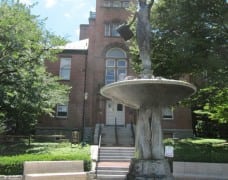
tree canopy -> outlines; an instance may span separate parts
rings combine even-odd
[[[170,78],[177,78],[187,73],[191,77],[191,81],[198,87],[198,91],[190,102],[196,113],[207,115],[210,119],[217,120],[221,122],[228,122],[228,109],[227,95],[228,71],[227,48],[228,24],[227,2],[224,0],[190,0],[159,0],[153,5],[151,17],[152,33],[152,39],[151,44],[152,50],[151,54],[152,66],[155,75]],[[133,64],[136,70],[140,70],[140,62],[138,58],[138,51],[135,41],[133,41],[130,48],[133,59],[132,58]]]
[[[44,27],[44,20],[40,20],[39,17],[31,14],[30,8],[17,2],[9,4],[3,1],[0,5],[0,124],[12,133],[21,133],[19,134],[29,133],[37,123],[38,117],[42,114],[51,114],[55,105],[67,101],[69,91],[69,87],[62,85],[58,82],[58,78],[48,73],[45,68],[44,60],[52,60],[56,59],[56,55],[59,51],[53,49],[53,47],[65,43],[64,39],[56,36],[48,31]]]

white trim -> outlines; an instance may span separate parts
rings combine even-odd
[[[71,58],[61,57],[60,59],[60,63],[59,76],[61,80],[70,80],[71,74],[71,63],[72,59]],[[67,73],[68,74],[62,74],[65,70]]]
[[[162,116],[163,120],[173,120],[174,118],[173,108],[171,107],[164,107],[162,110]],[[167,116],[169,117],[164,117]],[[166,113],[168,114],[165,114]]]
[[[59,118],[67,118],[68,116],[68,104],[57,104],[56,107],[56,117]],[[67,108],[66,109],[66,111],[59,111],[60,106]],[[61,112],[65,113],[67,114],[62,116],[58,114]]]

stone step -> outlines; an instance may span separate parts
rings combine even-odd
[[[113,166],[99,166],[95,169],[99,170],[103,170],[110,171],[110,170],[117,171],[128,171],[129,169],[129,167],[121,167],[117,166],[119,167]]]
[[[107,175],[99,174],[98,176],[97,174],[97,179],[100,180],[125,180],[126,175]]]
[[[120,161],[104,162],[99,162],[97,168],[97,174],[98,180],[101,179],[107,179],[105,180],[113,179],[117,179],[124,180],[129,169],[130,162],[128,161],[124,162],[122,159]]]
[[[134,152],[100,152],[100,154],[98,155],[103,156],[134,156]]]
[[[129,159],[115,158],[102,158],[104,159],[99,159],[100,161],[107,162],[128,162],[131,160]]]
[[[128,170],[123,171],[111,170],[113,169],[109,170],[97,170],[98,175],[99,174],[106,175],[126,175],[128,172]]]
[[[122,150],[134,150],[134,147],[101,147],[101,149],[110,150],[108,149]]]
[[[132,152],[100,152],[100,156],[134,156],[134,153]]]
[[[121,149],[123,150],[119,149],[105,149],[101,148],[100,151],[100,152],[107,153],[113,152],[114,153],[125,153],[123,152],[130,153],[134,153],[134,149]]]
[[[100,156],[115,156],[113,157],[118,156],[132,156],[130,157],[134,156],[134,153],[130,152],[126,152],[118,153],[113,152],[113,153],[106,152],[104,153],[100,153]]]
[[[118,154],[128,154],[126,153],[134,154],[134,151],[129,151],[131,150],[127,151],[128,150],[123,151],[109,150],[110,151],[105,150],[101,150],[103,151],[100,151],[100,153],[109,154],[107,153]]]
[[[73,180],[77,179],[80,180],[85,180],[87,179],[87,175],[86,172],[75,172],[77,173],[71,172],[73,173],[67,172],[69,173],[50,173],[34,174],[26,174],[24,177],[25,180],[64,180],[62,179]]]

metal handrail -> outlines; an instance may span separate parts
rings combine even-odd
[[[101,124],[99,124],[98,137],[97,141],[99,144],[99,142],[100,138],[99,140],[101,133]]]
[[[133,122],[131,122],[131,129],[133,141],[134,145],[135,143],[135,134]]]
[[[100,135],[99,138],[98,151],[100,149],[101,145],[101,141],[102,135]]]
[[[117,121],[115,117],[115,135],[116,145],[120,144],[119,143],[118,139],[117,126]]]
[[[100,150],[102,137],[101,130],[101,126],[99,126],[99,130],[98,143],[98,158],[96,162],[96,167],[95,174],[97,180],[97,167],[98,163],[100,160]]]

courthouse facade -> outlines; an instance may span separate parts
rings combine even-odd
[[[101,96],[100,92],[100,88],[107,84],[120,80],[124,76],[135,75],[131,67],[129,51],[127,44],[119,35],[115,30],[119,25],[126,22],[130,14],[127,10],[132,0],[96,0],[96,12],[90,12],[89,23],[80,25],[80,41],[69,43],[62,47],[63,51],[58,56],[59,60],[56,62],[47,62],[47,70],[55,75],[60,76],[61,82],[70,85],[72,88],[69,97],[69,102],[63,105],[57,105],[54,117],[42,117],[39,122],[37,129],[37,133],[62,134],[68,134],[73,130],[78,130],[82,132],[86,128],[94,129],[97,123],[111,126],[114,125],[116,120],[117,125],[126,125],[131,123],[136,124],[137,111],[126,107]],[[177,107],[174,109],[170,107],[166,107],[163,111],[163,117],[162,124],[165,137],[185,137],[192,134],[191,110],[185,107]]]

